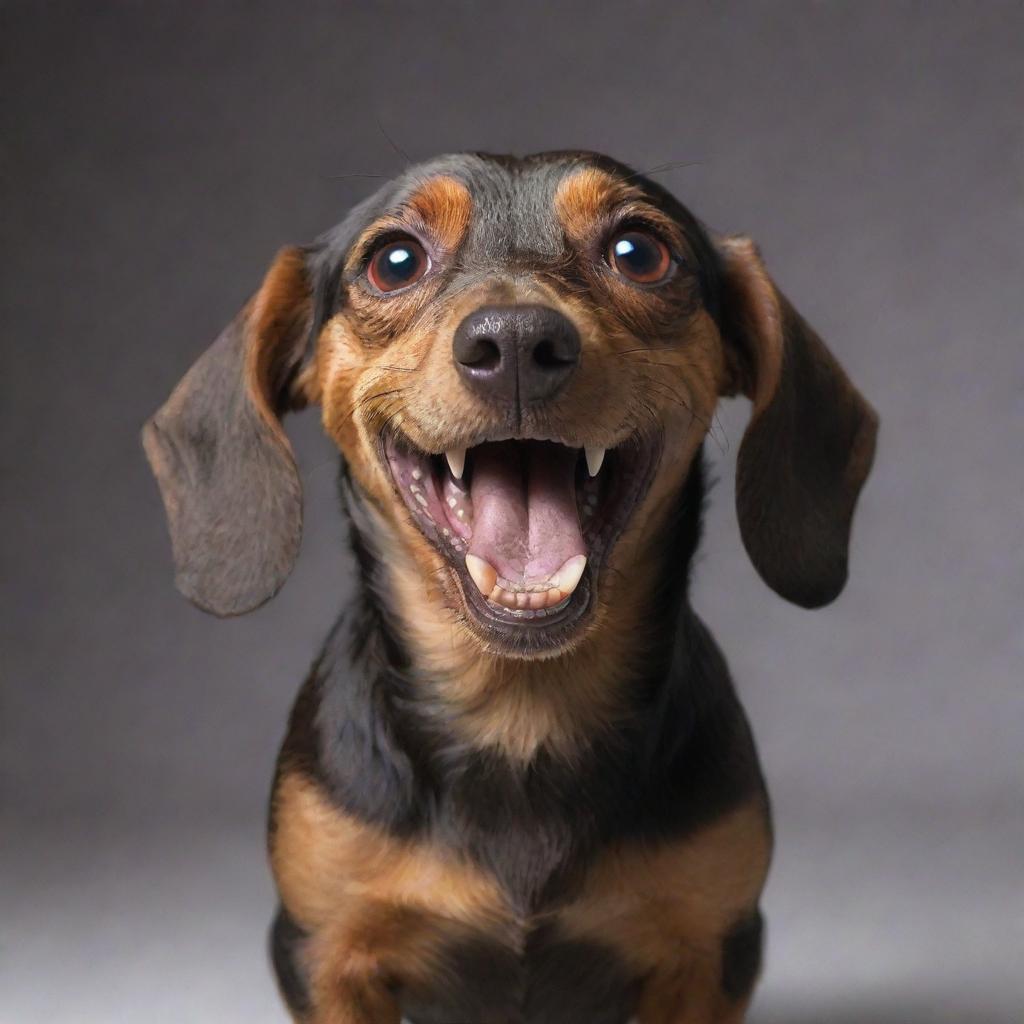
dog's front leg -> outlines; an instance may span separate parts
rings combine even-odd
[[[370,980],[348,980],[332,985],[318,996],[306,1024],[401,1024],[401,1013],[393,998],[384,985]]]
[[[750,1001],[749,994],[730,993],[723,988],[722,962],[720,956],[697,952],[687,955],[684,963],[673,969],[657,971],[648,978],[642,990],[634,1024],[743,1024]]]

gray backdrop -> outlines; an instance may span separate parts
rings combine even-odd
[[[785,605],[762,585],[741,552],[732,503],[732,470],[747,404],[725,405],[711,450],[718,476],[694,598],[727,652],[756,729],[778,814],[778,853],[767,895],[771,950],[754,1017],[761,1024],[983,1024],[1024,1020],[1024,697],[1021,684],[1024,205],[1024,4],[1005,2],[499,5],[429,4],[2,4],[2,477],[2,839],[0,843],[0,1022],[283,1022],[262,951],[273,899],[262,852],[262,818],[272,764],[292,694],[349,589],[349,565],[334,500],[335,461],[312,412],[290,421],[309,501],[304,549],[295,575],[273,604],[242,621],[216,622],[176,596],[161,508],[137,441],[138,427],[252,290],[277,246],[310,239],[405,160],[465,148],[520,152],[577,145],[606,151],[641,168],[690,160],[661,178],[715,229],[749,232],[759,240],[773,274],[828,341],[883,416],[878,460],[857,517],[850,587],[832,608],[810,614]]]

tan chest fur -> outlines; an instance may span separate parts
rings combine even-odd
[[[535,928],[554,925],[565,939],[598,942],[613,949],[632,974],[652,980],[647,989],[655,993],[684,974],[691,981],[695,972],[717,973],[722,940],[731,925],[755,905],[767,871],[770,845],[764,808],[758,802],[741,806],[683,841],[622,845],[599,854],[569,903],[526,919],[517,916],[497,882],[479,867],[446,848],[428,841],[399,839],[338,811],[312,781],[298,774],[284,774],[275,797],[275,827],[271,842],[271,859],[282,902],[308,936],[305,965],[313,986],[325,996],[338,983],[386,979],[402,983],[428,983],[444,970],[443,949],[460,940],[482,938],[520,952]],[[657,1020],[653,1008],[644,1019]]]

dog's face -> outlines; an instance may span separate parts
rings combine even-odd
[[[742,239],[713,239],[665,190],[602,156],[573,153],[514,159],[470,155],[446,157],[412,169],[354,210],[344,223],[306,250],[284,250],[257,295],[192,371],[147,429],[146,445],[167,501],[182,590],[204,607],[225,615],[247,610],[273,594],[288,572],[299,540],[299,490],[294,464],[276,417],[286,408],[316,401],[381,534],[380,554],[428,581],[456,627],[484,649],[512,656],[550,655],[600,627],[630,585],[630,575],[664,538],[671,510],[722,396],[742,390],[754,400],[754,415],[740,454],[738,501],[743,538],[760,573],[781,594],[806,606],[830,601],[844,584],[850,516],[873,451],[875,418],[828,352],[770,282],[751,243]]]

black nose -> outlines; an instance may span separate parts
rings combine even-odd
[[[453,342],[453,355],[458,370],[468,385],[483,397],[527,404],[552,397],[567,381],[578,364],[580,355],[580,339],[576,328],[568,318],[551,308],[539,305],[483,306],[465,318],[456,330]]]

